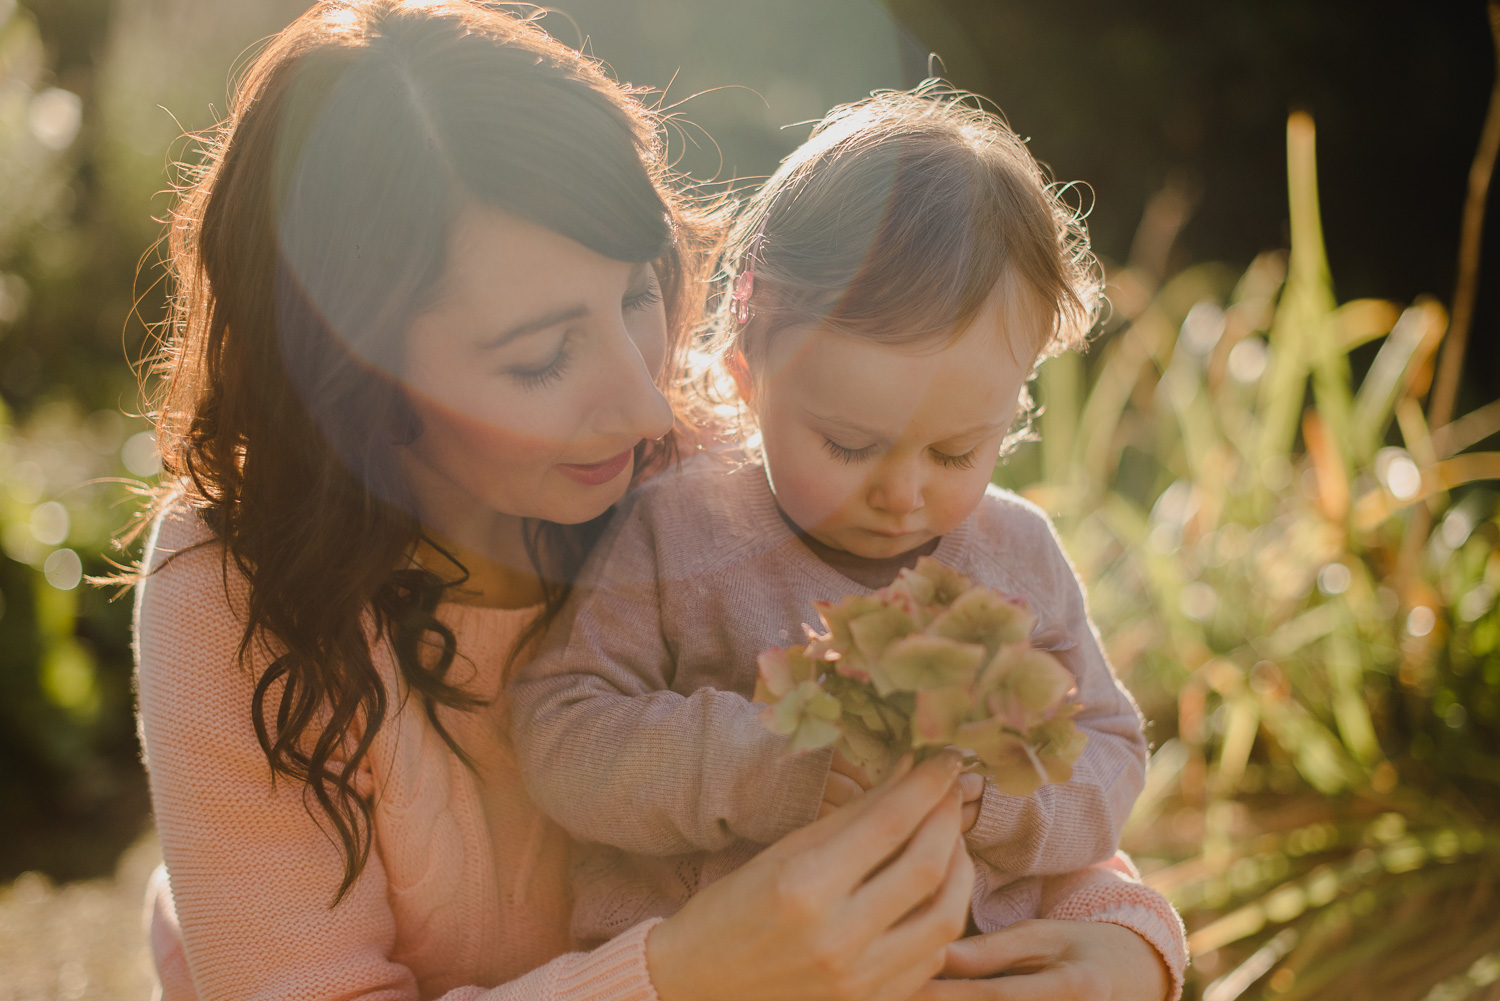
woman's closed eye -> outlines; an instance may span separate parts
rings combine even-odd
[[[646,309],[661,302],[663,298],[659,284],[654,276],[648,276],[647,280],[641,289],[627,293],[622,300],[622,307],[624,311],[637,311]]]
[[[562,377],[571,359],[573,336],[571,330],[559,340],[557,348],[551,357],[540,363],[531,365],[517,365],[508,367],[505,372],[524,389],[537,389],[554,382]]]
[[[569,329],[559,341],[557,348],[549,358],[536,364],[512,365],[505,372],[524,388],[531,389],[539,388],[554,382],[564,374],[571,359],[575,332]],[[627,293],[621,300],[622,312],[633,312],[647,309],[662,301],[661,289],[654,277],[650,277],[640,289]]]

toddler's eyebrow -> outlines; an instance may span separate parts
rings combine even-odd
[[[811,419],[831,430],[867,437],[880,441],[886,441],[889,437],[884,432],[868,427],[850,419],[833,415],[823,415],[810,410],[805,411]],[[1009,428],[1009,422],[985,422],[956,432],[939,439],[939,444],[974,437],[986,436]]]
[[[812,420],[828,429],[871,438],[882,441],[887,440],[885,433],[868,427],[843,417],[819,414],[807,409],[807,414]]]
[[[943,442],[958,440],[989,435],[999,431],[1007,430],[1010,426],[1009,422],[987,422],[959,431],[944,438]]]

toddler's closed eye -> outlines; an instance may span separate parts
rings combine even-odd
[[[945,468],[964,469],[972,469],[977,451],[977,447],[961,455],[952,455],[941,452],[935,449],[931,450],[931,454],[936,462]]]
[[[841,445],[830,439],[825,438],[825,448],[832,457],[843,463],[850,464],[862,461],[872,456],[876,448],[874,444],[855,449]]]

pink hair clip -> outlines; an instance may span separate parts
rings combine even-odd
[[[763,217],[746,257],[745,266],[735,281],[732,294],[733,304],[731,308],[735,321],[740,325],[746,324],[750,316],[749,302],[754,286],[754,270],[762,243],[764,231],[769,215],[768,211]]]

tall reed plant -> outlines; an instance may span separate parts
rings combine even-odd
[[[1287,123],[1291,253],[1264,253],[1242,273],[1202,264],[1158,282],[1148,247],[1111,280],[1122,329],[1107,341],[1090,377],[1078,357],[1048,361],[1038,378],[1040,447],[1000,478],[1037,480],[1027,492],[1056,515],[1115,663],[1143,703],[1158,748],[1126,838],[1189,922],[1195,991],[1208,1001],[1365,997],[1391,1001],[1500,997],[1500,522],[1495,511],[1500,452],[1471,450],[1500,427],[1496,404],[1434,430],[1423,411],[1450,316],[1437,301],[1335,300],[1319,217],[1312,120],[1298,113]],[[1154,215],[1160,226],[1182,217],[1169,191]]]

